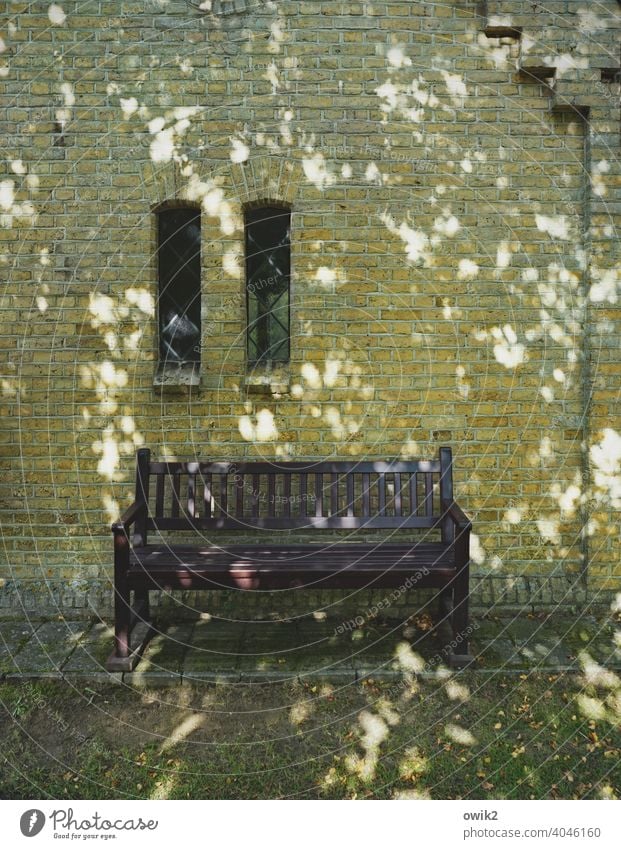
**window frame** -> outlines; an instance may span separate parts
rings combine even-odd
[[[246,363],[249,369],[254,370],[263,368],[268,371],[289,365],[291,358],[291,307],[292,285],[292,231],[293,211],[291,205],[282,201],[269,198],[247,204],[243,208],[244,234],[244,313],[245,323],[244,342]],[[257,319],[251,320],[251,298],[255,293],[250,290],[251,283],[250,262],[252,254],[249,248],[249,229],[254,222],[249,219],[253,216],[271,215],[276,212],[287,215],[286,231],[287,267],[285,275],[287,300],[286,323],[286,338],[277,347],[286,343],[286,356],[275,358],[258,352],[256,357],[251,356],[251,332],[257,323]],[[268,352],[273,340],[268,339]],[[280,247],[275,244],[274,249]],[[283,323],[279,322],[283,328]]]
[[[170,382],[170,376],[179,376],[181,382],[195,382],[191,375],[198,375],[201,363],[203,306],[202,289],[202,218],[200,206],[190,202],[174,201],[158,205],[153,210],[155,222],[156,259],[156,338],[157,368],[156,382],[161,382],[157,378],[162,378],[162,382]],[[198,303],[192,312],[192,322],[197,328],[196,339],[193,343],[194,357],[174,359],[165,355],[163,334],[164,328],[162,311],[163,293],[174,278],[174,274],[168,281],[164,281],[162,270],[162,229],[165,216],[184,211],[191,213],[186,224],[196,223],[198,227],[198,249],[196,259],[197,264],[192,274],[196,276],[197,290],[192,298],[184,303],[185,315],[188,306],[198,299]],[[188,373],[190,377],[185,381],[182,376]]]

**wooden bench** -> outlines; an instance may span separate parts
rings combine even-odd
[[[436,587],[453,632],[451,663],[456,666],[468,664],[469,539],[471,523],[453,499],[451,449],[441,447],[436,461],[293,462],[151,462],[149,449],[138,450],[135,501],[114,525],[115,648],[106,665],[109,671],[131,671],[139,660],[142,646],[132,643],[131,632],[137,622],[149,623],[149,590],[218,589],[269,590],[287,588],[337,589],[419,587]],[[221,532],[227,532],[234,542],[222,540]],[[157,540],[148,544],[148,534],[157,533]],[[318,531],[328,532],[329,539],[316,537]],[[175,541],[173,531],[187,538]]]

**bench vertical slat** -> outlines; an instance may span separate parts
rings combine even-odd
[[[330,514],[334,516],[338,515],[339,510],[338,505],[338,484],[339,482],[337,473],[332,473],[331,478],[331,483],[330,487],[331,495],[331,501]]]
[[[191,519],[196,517],[196,475],[191,472],[188,476],[188,503],[187,507],[188,511],[188,515]]]
[[[178,518],[180,514],[180,473],[174,473],[171,475],[172,483],[172,495],[171,514],[173,518]]]
[[[291,516],[291,473],[285,473],[283,482],[284,506],[284,516],[288,518]]]
[[[394,478],[394,515],[399,517],[402,516],[402,494],[401,473],[395,473]]]
[[[365,518],[370,516],[370,475],[367,473],[363,473],[362,478],[362,499],[363,505],[362,510],[362,514]]]
[[[306,504],[307,488],[307,474],[303,472],[300,476],[300,508],[299,515],[304,518],[307,514]]]
[[[352,473],[348,473],[346,477],[346,494],[347,506],[346,513],[348,517],[354,517],[354,502],[355,498],[354,487],[354,476]]]
[[[238,473],[234,479],[235,483],[236,506],[235,510],[237,518],[242,518],[244,515],[244,478],[243,474]]]
[[[254,474],[252,477],[251,509],[251,517],[258,517],[259,513],[260,478],[260,475]]]
[[[410,504],[410,515],[416,515],[418,511],[417,473],[413,472],[415,473],[410,473],[409,480]]]
[[[275,516],[275,474],[268,474],[268,514],[270,518]]]
[[[204,509],[204,515],[207,519],[212,517],[212,475],[209,473],[205,475],[204,484],[203,499]]]
[[[378,495],[379,511],[379,515],[383,516],[386,515],[386,475],[383,473],[379,473],[378,478]]]
[[[426,472],[424,476],[425,484],[425,511],[427,516],[429,517],[433,515],[433,478],[432,473]]]
[[[315,517],[323,517],[323,474],[315,474]]]
[[[156,504],[155,509],[156,517],[164,517],[164,490],[165,476],[162,474],[157,474],[156,479]]]
[[[221,517],[225,516],[228,512],[228,476],[225,474],[220,474],[220,513]]]

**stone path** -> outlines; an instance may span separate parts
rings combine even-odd
[[[3,679],[60,678],[161,685],[195,680],[262,681],[315,677],[344,682],[370,677],[377,679],[399,678],[407,666],[425,675],[446,664],[446,649],[451,637],[443,626],[435,627],[425,614],[414,624],[379,619],[350,631],[335,621],[309,618],[277,622],[231,622],[206,617],[192,621],[164,623],[151,640],[137,669],[132,673],[107,673],[104,666],[112,645],[112,628],[103,622],[61,620],[34,622],[0,621],[0,675]],[[476,658],[476,670],[518,672],[533,669],[557,671],[569,668],[580,669],[581,652],[607,667],[621,667],[621,643],[618,624],[609,617],[554,615],[547,617],[473,618],[471,626],[471,649]]]

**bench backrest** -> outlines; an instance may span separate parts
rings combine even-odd
[[[254,531],[295,529],[322,530],[442,528],[444,538],[446,529],[443,514],[453,499],[451,449],[441,447],[438,459],[430,461],[246,462],[151,462],[149,449],[139,449],[137,457],[136,500],[143,500],[147,508],[136,524],[135,545],[146,544],[148,530],[167,531],[205,530]]]

